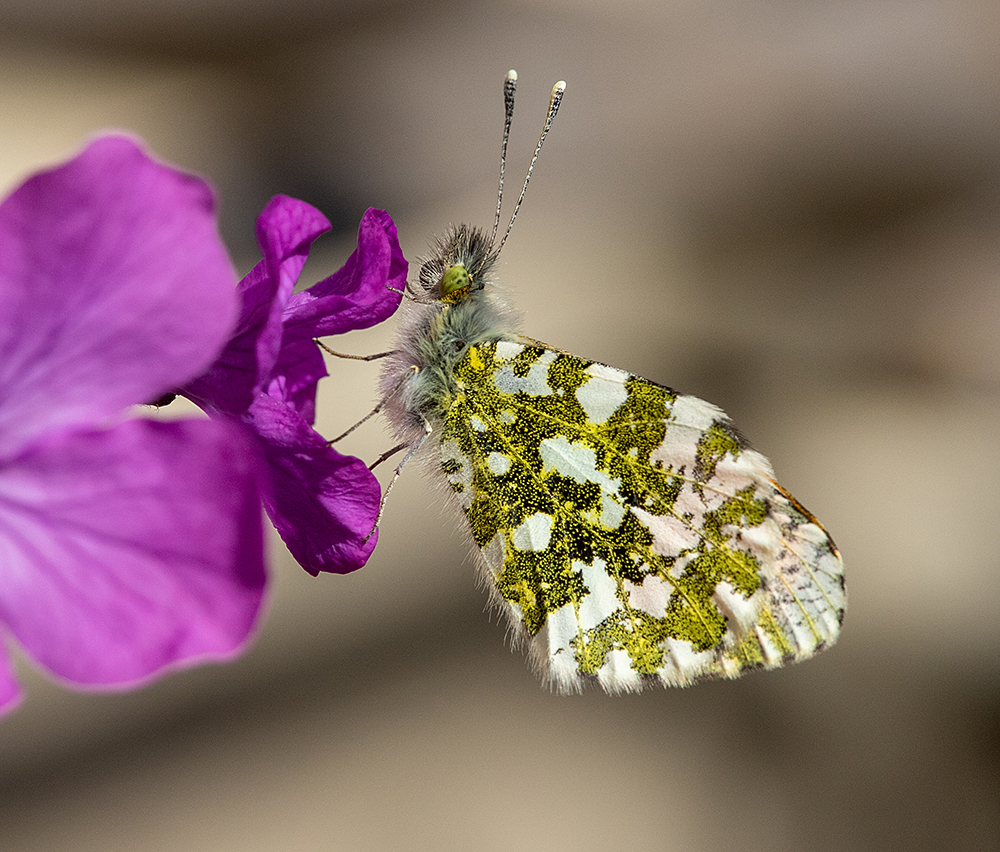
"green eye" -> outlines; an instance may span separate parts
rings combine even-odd
[[[469,289],[471,282],[471,277],[463,265],[457,264],[446,269],[441,278],[440,285],[440,299],[447,299],[464,290]]]

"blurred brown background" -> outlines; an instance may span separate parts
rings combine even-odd
[[[83,695],[56,688],[20,664],[29,692],[23,708],[0,724],[0,847],[6,850],[608,850],[973,850],[1000,849],[1000,561],[996,547],[1000,498],[1000,6],[986,0],[826,0],[819,2],[500,0],[485,4],[388,0],[162,0],[155,4],[86,0],[8,0],[0,13],[0,179],[7,190],[28,171],[71,154],[87,134],[108,126],[134,129],[164,158],[205,173],[220,187],[224,233],[241,272],[255,263],[254,216],[274,192],[293,193],[320,206],[335,223],[303,274],[311,282],[335,269],[349,253],[360,214],[371,204],[391,212],[411,262],[450,221],[491,222],[505,71],[516,67],[520,81],[508,175],[523,173],[554,81],[567,79],[567,95],[501,265],[528,334],[720,403],[774,464],[781,479],[833,532],[847,563],[851,605],[840,645],[807,664],[731,682],[612,699],[596,692],[568,699],[543,692],[476,589],[464,542],[418,470],[409,468],[389,504],[378,549],[366,569],[350,576],[308,577],[276,546],[272,607],[256,644],[238,663],[178,674],[133,695]],[[371,408],[376,366],[346,362],[325,383],[320,427],[331,436]],[[386,347],[393,325],[336,341],[340,349],[369,353]],[[387,433],[371,425],[346,447],[370,461],[389,445]]]

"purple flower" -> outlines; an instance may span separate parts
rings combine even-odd
[[[223,346],[236,311],[233,271],[216,231],[212,193],[203,181],[152,160],[129,138],[113,136],[95,140],[69,163],[29,179],[0,205],[0,629],[54,676],[80,686],[123,688],[149,679],[167,668],[232,657],[245,643],[260,611],[265,583],[256,448],[231,424],[198,419],[167,422],[125,418],[127,406],[154,398],[200,374]],[[0,646],[0,711],[12,709],[22,694],[7,657]]]
[[[264,257],[237,287],[243,306],[234,333],[218,361],[204,374],[181,392],[214,416],[241,420],[256,437],[271,474],[270,487],[264,491],[264,507],[295,559],[313,576],[322,571],[344,573],[363,567],[377,542],[377,534],[367,538],[375,523],[380,497],[379,483],[361,460],[335,451],[313,427],[317,381],[328,374],[314,337],[368,327],[387,319],[398,307],[407,272],[393,222],[385,212],[369,208],[359,226],[358,247],[340,271],[293,296],[292,292],[314,239],[331,227],[321,213],[306,203],[286,196],[275,196],[258,217],[257,236]]]

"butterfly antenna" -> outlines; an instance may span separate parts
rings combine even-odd
[[[543,143],[551,127],[565,91],[566,85],[565,81],[559,81],[553,87],[544,124],[528,168],[522,189],[511,218],[504,235],[495,253],[499,254],[511,230],[524,197],[536,161]]]
[[[516,71],[512,69],[506,75],[503,88],[505,116],[500,165],[498,196],[494,224],[489,243],[491,249],[497,236],[500,219],[504,180],[506,155],[513,113],[517,76]]]

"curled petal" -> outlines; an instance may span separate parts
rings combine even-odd
[[[281,290],[290,292],[297,280],[306,261],[310,247],[315,238],[330,229],[330,223],[320,211],[306,202],[284,195],[277,195],[270,200],[257,219],[256,234],[265,260],[273,271],[273,277],[279,279]],[[288,300],[282,299],[282,306]]]
[[[5,568],[0,591],[0,618],[29,655],[56,676],[77,684],[118,688],[146,680],[168,668],[214,659],[229,659],[244,646],[260,612],[266,582],[255,447],[238,424],[199,420],[164,422],[135,420],[109,430],[72,432],[38,444],[6,465],[0,484],[0,562]]]
[[[289,407],[265,394],[260,394],[245,419],[262,440],[264,452],[272,474],[272,487],[263,499],[272,522],[298,563],[313,575],[323,572],[348,573],[364,565],[376,545],[377,533],[365,541],[375,524],[380,498],[379,483],[361,460],[338,453]]]
[[[239,416],[248,409],[255,395],[267,387],[281,351],[283,337],[282,314],[307,258],[312,241],[330,228],[329,222],[318,210],[305,202],[278,194],[271,200],[258,217],[256,234],[264,257],[239,284],[237,290],[240,300],[240,316],[230,340],[218,359],[206,373],[184,389],[184,394],[202,408]]]
[[[50,428],[101,420],[136,402],[154,398],[199,374],[212,362],[225,341],[235,316],[234,272],[217,232],[212,191],[203,180],[154,161],[134,141],[120,135],[98,138],[67,164],[30,178],[0,205],[0,400],[0,459]]]
[[[388,214],[372,207],[364,214],[359,227],[358,246],[343,267],[331,276],[292,296],[284,313],[285,340],[303,339],[341,333],[374,325],[394,314],[401,300],[401,292],[405,286],[408,266],[399,245],[395,226]]]

